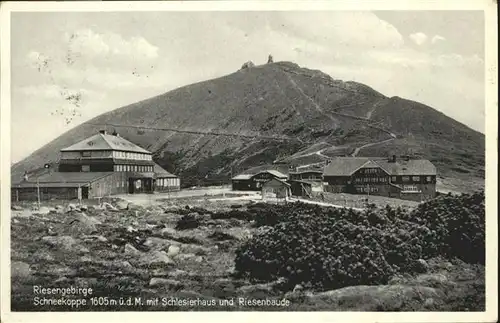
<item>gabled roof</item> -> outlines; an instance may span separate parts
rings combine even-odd
[[[113,174],[113,172],[49,172],[51,173],[44,174],[38,177],[38,183],[43,187],[74,187],[80,185],[85,185],[105,177]],[[17,183],[13,183],[12,186],[17,187],[35,187],[37,184],[37,176],[32,176],[28,178],[28,181],[21,181]]]
[[[287,175],[284,174],[276,170],[264,170],[266,171],[262,171],[257,174],[265,173],[269,173],[278,178],[287,178]],[[256,173],[255,175],[257,175]]]
[[[267,186],[273,183],[273,182],[277,182],[284,185],[289,187],[290,186],[292,185],[290,184],[285,181],[281,180],[277,178],[274,178],[264,183],[263,186]]]
[[[319,169],[309,169],[307,170],[291,171],[289,172],[290,176],[292,174],[296,175],[294,174],[314,173],[318,173],[322,174],[323,172],[323,170]]]
[[[156,176],[157,177],[164,177],[177,178],[177,176],[173,174],[170,173],[164,169],[159,165],[155,163],[153,169]]]
[[[71,146],[61,149],[61,152],[70,151],[77,151],[100,150],[106,150],[123,151],[150,154],[152,153],[127,140],[122,137],[106,134],[98,133],[75,144]]]
[[[437,171],[436,167],[428,160],[423,159],[415,160],[398,160],[394,163],[387,160],[381,160],[377,161],[377,165],[378,164],[389,173],[392,175],[436,175]]]
[[[380,167],[390,175],[394,176],[399,175],[436,175],[437,173],[436,167],[428,160],[423,159],[415,160],[396,160],[396,162],[392,162],[386,159],[378,158],[354,157],[338,157],[333,159],[325,168],[324,172],[324,176],[350,176],[360,168],[371,167]]]
[[[339,157],[332,159],[330,163],[325,167],[324,172],[324,176],[349,176],[355,172],[358,169],[368,162],[371,159],[360,157]]]
[[[253,177],[255,175],[249,174],[240,174],[238,175],[233,177],[232,180],[247,180]]]

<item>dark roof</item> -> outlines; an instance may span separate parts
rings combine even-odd
[[[260,172],[256,174],[255,175],[263,173],[268,173],[278,178],[287,178],[287,175],[280,172],[279,171],[270,169],[271,170],[265,170]]]
[[[401,159],[391,163],[388,159],[380,158],[354,157],[338,157],[331,160],[331,162],[325,167],[324,176],[350,176],[360,168],[369,167],[380,167],[390,175],[436,175],[437,173],[436,167],[428,160],[421,159],[417,160],[407,160]]]
[[[170,173],[164,169],[159,165],[155,163],[154,166],[154,172],[157,178],[158,177],[169,177],[176,178],[177,176],[173,174]]]
[[[98,133],[75,144],[71,146],[61,149],[61,152],[70,151],[107,150],[132,152],[150,154],[152,153],[127,140],[122,137],[106,134]]]
[[[289,175],[295,174],[312,173],[323,173],[323,170],[319,169],[315,168],[317,169],[309,169],[297,171],[291,171],[290,170]]]
[[[231,179],[234,180],[246,180],[250,179],[255,175],[249,174],[240,174],[235,176]]]
[[[370,160],[368,158],[348,157],[338,157],[333,159],[332,159],[330,163],[325,167],[324,172],[324,176],[349,176],[362,166]]]
[[[382,168],[392,175],[436,175],[437,171],[436,167],[428,160],[423,159],[415,160],[398,160],[394,163],[387,160],[380,160],[375,162]]]
[[[113,174],[113,172],[49,172],[51,173],[44,174],[38,177],[34,176],[29,177],[27,181],[20,181],[16,183],[12,183],[13,187],[37,187],[37,178],[40,186],[45,187],[73,187],[85,185],[105,177]]]

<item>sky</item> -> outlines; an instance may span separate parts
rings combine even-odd
[[[104,12],[43,13],[16,12],[11,15],[11,70],[12,162],[17,162],[61,134],[83,122],[108,111],[193,83],[218,77],[235,72],[247,61],[264,65],[270,53],[276,61],[292,61],[303,67],[321,70],[336,79],[361,82],[388,96],[397,96],[424,103],[484,134],[484,69],[484,17],[481,11],[267,11],[243,11],[237,12]]]

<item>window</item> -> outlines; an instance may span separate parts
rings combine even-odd
[[[409,182],[410,181],[410,177],[408,176],[403,176],[402,179],[403,182]]]
[[[83,172],[89,172],[90,170],[90,165],[82,165],[81,170]]]
[[[392,176],[391,179],[392,182],[396,182],[397,181],[397,177],[396,176]]]
[[[420,176],[413,176],[412,179],[412,181],[416,182],[420,181]]]
[[[81,154],[82,157],[91,157],[91,151],[82,151]]]
[[[432,182],[432,177],[431,176],[427,176],[427,182]]]

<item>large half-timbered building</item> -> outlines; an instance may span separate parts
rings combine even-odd
[[[382,158],[354,157],[340,157],[332,159],[330,163],[324,168],[323,179],[326,191],[337,193],[368,194],[386,196],[419,201],[429,199],[435,197],[436,193],[436,180],[437,172],[436,168],[430,161],[422,159],[411,159],[407,157],[397,158],[394,156],[388,159]]]
[[[180,181],[178,177],[168,172],[153,161],[151,152],[121,137],[117,133],[109,134],[104,130],[73,145],[62,149],[60,158],[57,164],[32,174],[26,174],[22,180],[12,182],[12,198],[17,200],[42,198],[40,199],[62,198],[66,199],[79,198],[92,198],[123,193],[151,193],[157,191],[175,191],[180,189]]]

